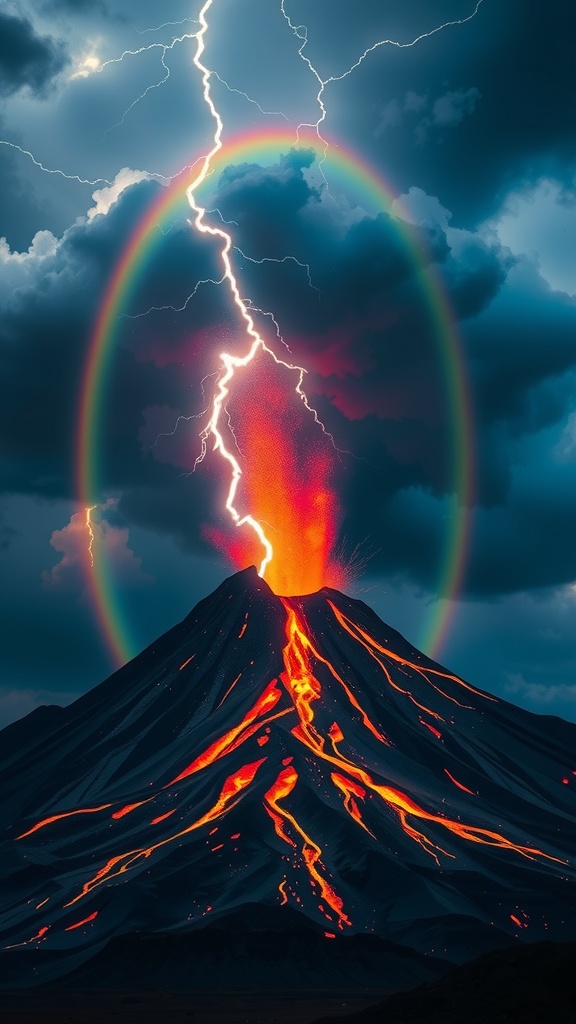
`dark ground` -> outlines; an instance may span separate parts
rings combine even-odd
[[[539,943],[489,953],[450,972],[438,981],[421,985],[413,990],[382,998],[377,991],[354,992],[352,996],[317,993],[220,993],[196,995],[178,991],[131,992],[80,990],[65,992],[46,987],[24,992],[3,992],[0,998],[0,1024],[98,1024],[109,1021],[115,1024],[169,1024],[180,1021],[193,1024],[343,1024],[448,1024],[576,1024],[576,943]]]
[[[367,1009],[352,1013],[346,1024],[576,1024],[576,943],[538,943],[487,954],[450,972],[438,981],[420,986],[413,991],[396,994]],[[338,1019],[334,1014],[323,1018],[316,1024],[331,1024]]]
[[[48,995],[38,990],[28,993],[1,993],[0,1024],[102,1024],[170,1024],[181,1021],[187,1024],[309,1024],[320,1016],[329,1014],[331,1019],[342,1019],[342,1015],[360,1010],[374,1003],[377,994],[362,999],[357,996],[350,998],[315,995],[297,997],[254,994],[199,996],[176,992],[133,994],[79,992]]]

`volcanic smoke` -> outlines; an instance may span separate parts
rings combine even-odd
[[[312,430],[308,411],[293,389],[286,385],[286,369],[260,356],[235,383],[233,398],[228,404],[229,417],[235,424],[232,441],[245,470],[237,491],[240,504],[250,510],[266,531],[274,553],[261,574],[275,594],[289,596],[311,594],[327,585],[339,588],[345,584],[345,573],[334,554],[340,520],[340,512],[334,483],[336,452],[328,437],[320,430]],[[260,562],[262,546],[253,531],[243,528],[231,531],[206,525],[203,534],[223,550],[233,565],[240,569]]]

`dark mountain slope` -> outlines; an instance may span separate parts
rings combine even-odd
[[[258,907],[265,908],[276,932],[294,919],[332,943],[363,932],[417,952],[460,961],[520,937],[527,940],[576,938],[576,725],[531,714],[474,689],[418,652],[363,604],[329,589],[305,598],[280,599],[251,570],[233,576],[175,627],[125,667],[49,721],[25,719],[0,759],[0,814],[8,826],[0,852],[0,941],[13,965],[37,950],[52,972],[63,973],[92,956],[112,938],[135,933],[182,935],[220,923],[232,931]]]

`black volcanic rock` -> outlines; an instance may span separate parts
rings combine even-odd
[[[66,991],[98,992],[159,991],[169,987],[180,992],[209,993],[220,992],[290,992],[294,995],[320,989],[331,994],[378,990],[382,993],[412,986],[417,982],[435,980],[447,971],[451,965],[371,935],[357,934],[332,946],[326,941],[322,931],[304,927],[290,927],[290,918],[285,928],[234,930],[229,920],[186,934],[154,934],[128,935],[115,938],[89,961],[80,965],[65,976]],[[60,989],[60,980],[44,987],[46,994]]]
[[[342,1017],[323,1017],[314,1024],[400,1024],[512,1024],[576,1024],[576,943],[561,944],[548,942],[517,949],[497,951],[450,971],[439,981],[419,986],[415,991],[397,994],[362,1011]]]
[[[576,727],[559,719],[533,715],[471,687],[421,654],[363,604],[330,589],[302,598],[280,599],[251,569],[236,574],[134,660],[59,714],[33,715],[0,734],[0,820],[7,826],[0,850],[0,938],[6,975],[28,971],[28,980],[67,974],[123,936],[190,935],[236,920],[238,933],[302,928],[344,962],[350,938],[364,934],[420,955],[459,962],[517,940],[576,939]]]

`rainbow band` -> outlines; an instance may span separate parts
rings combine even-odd
[[[406,220],[392,220],[415,267],[434,324],[445,377],[452,431],[451,459],[454,471],[455,509],[452,530],[447,537],[437,588],[442,600],[437,601],[422,628],[417,645],[435,657],[450,626],[454,598],[459,591],[467,553],[473,477],[473,453],[470,405],[466,376],[452,315],[439,277],[433,266],[423,266],[420,237]],[[162,235],[162,228],[170,224],[179,206],[186,202],[185,189],[197,174],[197,161],[175,178],[150,205],[126,245],[108,283],[90,340],[81,384],[77,436],[76,463],[77,485],[81,502],[87,506],[101,500],[99,481],[99,444],[110,360],[119,334],[119,322]],[[210,178],[199,191],[200,203],[212,182],[216,180],[227,165],[249,162],[269,166],[296,144],[322,153],[316,134],[301,131],[297,140],[291,131],[264,131],[230,138],[213,160]],[[108,648],[116,664],[122,664],[138,653],[104,559],[97,557],[88,577],[92,598]],[[353,189],[365,208],[371,204],[375,212],[389,209],[396,195],[381,176],[350,150],[331,142],[324,165],[327,174]]]

